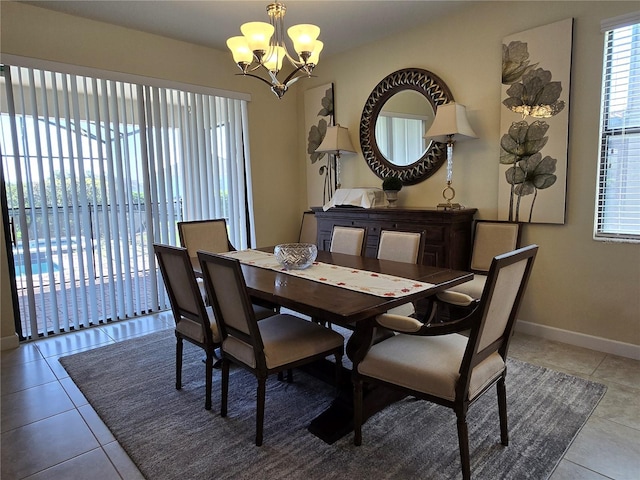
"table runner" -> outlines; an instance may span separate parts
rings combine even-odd
[[[319,262],[315,262],[305,270],[288,270],[278,263],[274,254],[257,250],[247,249],[249,250],[233,251],[223,255],[235,258],[245,264],[268,269],[343,288],[382,297],[390,297],[395,298],[402,297],[431,288],[433,284],[421,282],[400,277]]]

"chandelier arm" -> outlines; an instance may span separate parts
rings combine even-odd
[[[253,72],[261,68],[261,67],[266,69],[268,71],[265,66],[261,63],[256,63],[255,66],[247,70],[247,72]]]
[[[295,59],[292,55],[290,55],[286,46],[286,44],[284,44],[285,51],[285,55],[288,60],[293,67],[296,68],[306,65],[306,63],[300,61]]]
[[[237,74],[235,75],[240,75],[247,76],[258,79],[262,81],[271,87],[273,86],[273,83],[257,75],[251,73],[248,73],[244,74]]]
[[[291,85],[293,83],[300,78],[302,78],[305,76],[311,76],[309,75],[300,75],[299,77],[293,78],[296,74],[306,66],[306,64],[304,64],[299,66],[288,75],[282,83],[288,86],[289,84],[290,86],[289,81],[292,80]]]

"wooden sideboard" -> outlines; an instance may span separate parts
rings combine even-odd
[[[330,250],[332,230],[335,225],[361,227],[365,228],[367,233],[366,240],[365,257],[376,257],[381,230],[391,230],[425,232],[425,240],[423,264],[433,266],[462,270],[468,270],[471,245],[472,223],[477,209],[446,210],[410,208],[332,208],[326,211],[319,207],[313,207],[318,227],[318,249],[323,250]]]

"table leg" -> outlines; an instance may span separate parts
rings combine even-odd
[[[344,373],[338,396],[327,409],[312,421],[308,428],[310,432],[327,443],[331,444],[349,433],[353,430],[353,388],[350,372]],[[346,346],[347,355],[355,365],[362,359],[371,345],[387,338],[392,334],[386,329],[375,328],[375,319],[358,323]],[[363,421],[390,404],[402,399],[405,395],[400,392],[375,385],[365,387],[363,394]]]

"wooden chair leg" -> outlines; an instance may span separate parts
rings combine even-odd
[[[176,380],[175,389],[180,390],[182,386],[181,377],[182,365],[183,343],[183,339],[176,335]]]
[[[256,438],[255,440],[256,446],[261,446],[263,441],[263,434],[264,414],[265,404],[266,382],[266,378],[262,377],[258,377],[257,400],[256,423]]]
[[[287,369],[287,383],[293,383],[293,370],[291,369]],[[278,381],[284,381],[284,373],[285,372],[282,371],[278,372],[277,377]]]
[[[335,356],[336,369],[335,376],[335,381],[338,392],[340,391],[340,386],[342,371],[342,354],[340,353],[336,353]]]
[[[205,387],[206,391],[205,408],[207,410],[211,410],[212,396],[212,387],[213,365],[213,357],[212,352],[207,352],[206,363],[206,374]]]
[[[229,376],[229,361],[223,357],[222,361],[221,384],[221,417],[226,417],[227,413],[228,390]]]
[[[503,375],[500,379],[497,384],[497,389],[499,412],[500,419],[501,439],[501,444],[508,447],[509,441],[508,431],[507,412],[506,387],[505,384],[505,376]]]
[[[466,412],[456,412],[457,416],[457,425],[458,433],[461,464],[463,476],[463,480],[470,480],[471,477],[470,472],[470,459],[468,441],[468,430],[466,418]]]
[[[362,425],[362,421],[363,397],[362,399],[363,391],[363,382],[359,379],[355,379],[353,382],[353,386],[354,392],[353,396],[354,400],[354,446],[360,446],[362,442],[362,434],[361,429]]]

